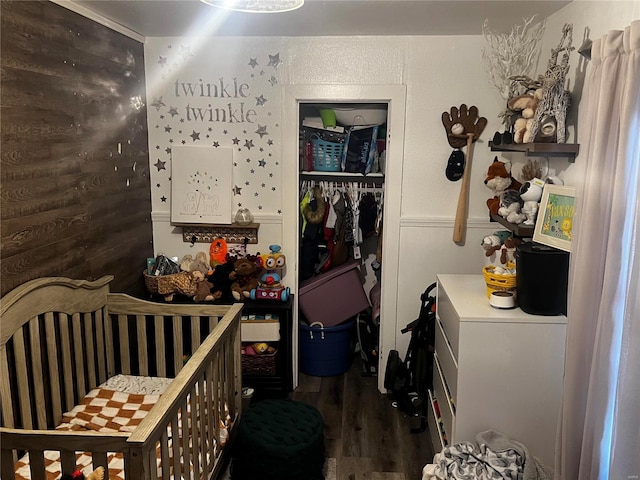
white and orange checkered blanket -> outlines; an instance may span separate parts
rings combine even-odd
[[[160,397],[171,380],[119,375],[88,393],[79,404],[70,411],[64,414],[60,424],[55,430],[75,431],[120,432],[133,432]],[[58,480],[61,475],[60,453],[55,451],[44,451],[47,480]],[[109,480],[124,480],[124,459],[122,453],[109,453],[107,457],[108,463]],[[16,463],[16,480],[31,480],[28,453]],[[76,467],[86,475],[93,471],[91,454],[86,452],[76,454]],[[224,429],[222,433],[224,443],[227,434],[225,425],[221,425]],[[161,458],[158,454],[158,466]],[[136,393],[140,391],[153,393]]]

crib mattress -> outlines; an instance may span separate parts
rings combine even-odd
[[[64,414],[60,424],[55,430],[76,431],[93,431],[110,433],[121,432],[133,432],[170,384],[171,379],[154,377],[142,377],[127,375],[117,375],[88,393],[79,404],[70,411]],[[61,475],[60,453],[55,451],[44,451],[47,480],[58,480]],[[121,453],[111,453],[107,455],[109,475],[109,480],[124,480],[124,459]],[[31,480],[28,453],[16,463],[16,480]],[[93,471],[91,454],[87,453],[77,453],[76,458],[77,468],[87,475]],[[227,433],[226,425],[221,425],[222,444],[225,443]]]

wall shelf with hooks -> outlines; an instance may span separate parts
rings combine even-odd
[[[242,244],[244,243],[253,244],[258,244],[258,235],[259,223],[253,223],[248,225],[230,224],[189,224],[175,223],[174,226],[183,228],[183,242],[192,243],[210,243],[216,238],[224,238],[227,243]]]

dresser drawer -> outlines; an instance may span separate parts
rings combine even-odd
[[[433,382],[434,394],[438,404],[445,433],[448,438],[452,438],[454,418],[455,413],[450,401],[449,394],[445,385],[437,353],[434,356],[434,377]]]
[[[437,354],[440,367],[445,381],[449,389],[454,405],[457,399],[458,369],[458,365],[456,360],[453,355],[452,349],[447,340],[440,321],[436,320],[435,325],[435,351]]]
[[[428,392],[429,408],[427,414],[427,421],[428,429],[431,439],[433,447],[434,452],[437,453],[441,451],[447,445],[444,440],[441,432],[438,417],[435,410],[434,403],[434,399],[430,390]]]
[[[446,336],[451,346],[452,351],[455,358],[458,358],[459,335],[460,321],[458,314],[449,297],[443,287],[439,284],[436,304],[437,312],[437,317],[440,321],[444,330]]]

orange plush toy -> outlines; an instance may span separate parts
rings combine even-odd
[[[494,195],[492,198],[488,199],[486,203],[491,213],[497,215],[501,204],[501,198],[505,191],[510,190],[518,191],[522,185],[511,176],[511,162],[500,162],[496,156],[493,162],[489,167],[484,183],[487,187],[491,189]]]

